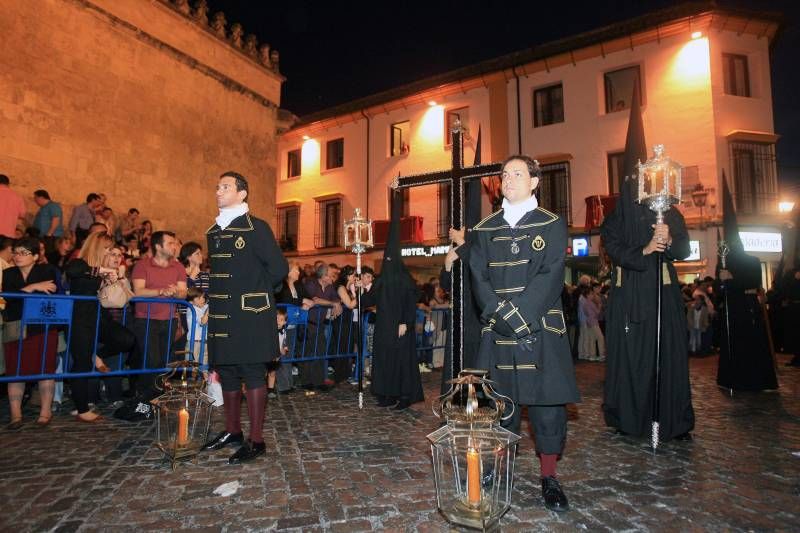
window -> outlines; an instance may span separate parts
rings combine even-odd
[[[610,195],[619,194],[621,185],[623,182],[625,173],[624,166],[624,151],[620,152],[608,153],[607,157],[608,179],[608,190]]]
[[[317,212],[317,230],[315,234],[315,248],[325,248],[342,246],[342,242],[341,238],[342,232],[341,205],[341,199],[337,198],[335,199],[318,201],[316,206]]]
[[[724,90],[726,94],[746,97],[750,97],[750,90],[748,64],[748,56],[732,54],[723,54],[723,64]]]
[[[390,128],[390,157],[392,157],[403,154],[407,154],[410,150],[409,140],[410,140],[410,121],[404,121],[398,123],[392,124]]]
[[[281,250],[286,251],[297,251],[297,246],[299,211],[299,206],[286,206],[277,208],[278,236],[278,240]]]
[[[541,206],[558,215],[566,221],[568,225],[572,225],[570,198],[571,194],[570,187],[570,168],[568,162],[561,162],[557,163],[541,165],[542,177],[536,190],[537,194],[537,198]]]
[[[344,142],[343,138],[333,140],[326,142],[326,169],[331,170],[329,169],[339,168],[344,166]]]
[[[534,127],[539,127],[557,123],[564,122],[563,91],[562,83],[548,87],[534,90]]]
[[[410,188],[406,187],[400,189],[401,217],[406,217],[410,216]],[[393,189],[390,186],[388,189],[388,202],[389,210],[388,208],[389,218],[391,218],[391,209],[392,205],[391,201]]]
[[[777,197],[777,179],[775,149],[775,145],[771,143],[741,142],[736,141],[729,144],[733,179],[732,187],[737,212],[748,214],[769,212],[773,210]]]
[[[463,139],[468,141],[469,137],[468,125],[469,123],[469,107],[461,107],[463,108],[452,109],[447,111],[445,117],[445,144],[449,146],[452,141],[452,131],[457,121],[459,121],[463,129]]]
[[[301,175],[301,149],[296,149],[288,152],[287,157],[287,178],[297,177]]]
[[[638,65],[605,73],[604,78],[606,105],[606,113],[611,113],[624,110],[630,108],[634,87],[638,85],[641,102],[644,103],[645,99],[641,84],[640,68]]]
[[[449,234],[449,229],[452,225],[451,214],[451,183],[440,183],[438,186],[437,195],[438,199],[437,206],[437,233],[440,238],[447,238]]]

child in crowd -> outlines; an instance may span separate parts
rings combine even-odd
[[[703,335],[710,323],[708,307],[701,293],[695,292],[693,301],[688,305],[687,316],[688,327],[690,332],[689,343],[689,354],[701,354],[703,351],[703,345],[702,341]]]
[[[288,373],[289,385],[291,382],[291,365],[286,363],[281,363],[280,358],[289,352],[287,341],[287,312],[285,308],[278,307],[276,316],[278,331],[279,356],[274,360],[268,364],[267,384],[268,398],[276,398],[276,378],[279,383],[279,389],[282,391],[291,389],[291,384],[287,388],[284,382]]]
[[[193,354],[196,361],[207,361],[208,346],[204,344],[204,350],[201,360],[200,348],[206,332],[206,325],[208,321],[208,304],[207,297],[201,288],[194,287],[189,287],[187,291],[186,299],[191,305],[194,310],[196,320],[194,324],[194,346],[189,346],[191,335],[187,332],[187,352]],[[187,323],[190,323],[189,316],[187,313]]]

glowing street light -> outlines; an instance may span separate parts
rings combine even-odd
[[[785,200],[779,202],[778,207],[780,213],[789,213],[793,210],[795,203],[796,202],[792,201]]]

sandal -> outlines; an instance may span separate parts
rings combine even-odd
[[[24,423],[22,418],[18,418],[20,419],[13,420],[8,424],[5,427],[5,429],[10,430],[16,430],[20,429],[23,425]]]

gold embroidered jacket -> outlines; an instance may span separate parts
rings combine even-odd
[[[564,263],[567,244],[567,229],[564,220],[542,207],[528,212],[513,229],[505,220],[501,210],[484,219],[473,228],[474,244],[471,250],[470,267],[473,278],[473,292],[480,308],[483,327],[477,366],[488,370],[502,393],[525,405],[555,405],[579,401],[561,300],[564,283]]]
[[[278,341],[274,292],[288,274],[288,265],[268,223],[249,214],[235,218],[223,231],[216,223],[207,230],[208,253],[211,267],[209,295],[208,347],[211,365],[257,363],[270,361],[277,355]]]

